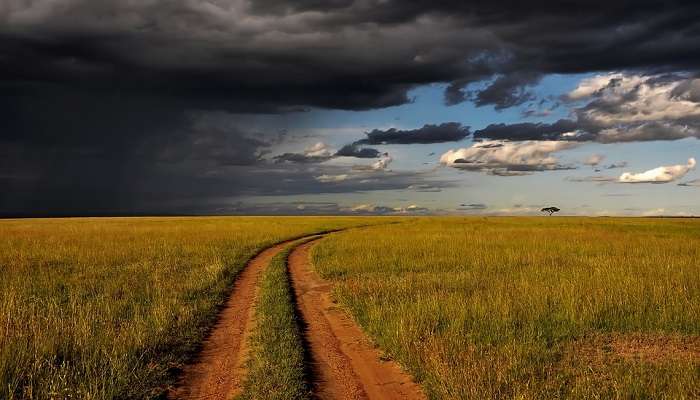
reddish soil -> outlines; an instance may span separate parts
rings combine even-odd
[[[175,388],[168,393],[168,399],[187,399],[228,400],[240,393],[245,373],[244,365],[247,339],[252,329],[254,312],[253,311],[260,274],[268,265],[273,257],[285,248],[290,242],[285,242],[267,249],[249,261],[236,280],[234,287],[219,316],[218,321],[203,344],[203,349],[193,363],[184,367],[181,377]]]
[[[289,261],[290,273],[300,316],[304,323],[305,335],[312,364],[312,377],[314,396],[321,399],[426,399],[421,389],[395,362],[380,361],[380,354],[361,330],[347,314],[334,305],[330,294],[332,287],[330,283],[322,279],[312,270],[309,259],[309,250],[314,242],[309,242],[298,247],[290,254]]]

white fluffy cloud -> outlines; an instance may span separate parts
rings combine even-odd
[[[393,161],[392,157],[385,155],[371,165],[372,170],[383,170],[387,168],[389,164]]]
[[[686,165],[661,166],[641,173],[635,173],[625,172],[619,177],[618,182],[623,183],[666,183],[674,181],[686,175],[690,170],[694,169],[697,161],[691,157]]]
[[[675,140],[694,137],[700,139],[700,80],[687,74],[652,74],[646,75],[626,73],[608,73],[581,80],[575,89],[561,98],[571,106],[570,112],[574,119],[561,119],[553,123],[538,123],[492,124],[483,129],[474,132],[474,138],[498,140],[532,140],[595,141],[603,143],[666,140]]]
[[[620,79],[624,77],[624,75],[620,73],[612,73],[608,74],[603,74],[581,80],[577,86],[577,87],[567,94],[568,99],[573,100],[580,100],[592,97],[608,86],[611,79]],[[631,80],[627,80],[627,82],[631,82]]]
[[[445,165],[460,169],[480,171],[498,175],[521,175],[536,171],[566,169],[570,169],[571,167],[560,163],[558,158],[551,153],[576,147],[577,143],[562,141],[529,141],[517,142],[495,141],[483,141],[485,142],[474,143],[471,147],[450,150],[441,156],[440,162]]]
[[[613,73],[582,80],[578,87],[568,94],[569,99],[583,99],[595,97],[597,101],[596,107],[588,107],[582,110],[579,115],[603,125],[613,125],[623,123],[664,120],[672,120],[694,116],[700,116],[700,104],[691,100],[687,90],[678,87],[687,84],[692,85],[695,80],[663,79],[659,76]]]
[[[304,154],[308,157],[329,157],[335,152],[328,145],[322,142],[318,142],[308,147],[304,150]]]
[[[571,100],[591,100],[587,105],[575,110],[580,125],[585,129],[595,128],[598,142],[612,142],[650,140],[673,140],[688,137],[700,137],[700,103],[697,94],[700,80],[680,76],[646,75],[615,73],[609,73],[582,80],[576,88],[566,96]]]

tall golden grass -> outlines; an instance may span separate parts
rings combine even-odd
[[[318,272],[336,283],[335,296],[388,355],[398,360],[423,383],[431,399],[570,398],[700,398],[700,221],[691,219],[526,218],[473,218],[424,218],[397,225],[376,226],[357,231],[333,234],[316,247],[313,258]]]
[[[253,254],[274,242],[311,233],[368,223],[366,218],[281,218],[247,217],[243,218],[145,218],[0,220],[0,398],[52,399],[112,399],[157,397],[172,382],[176,371],[202,340],[237,273]]]

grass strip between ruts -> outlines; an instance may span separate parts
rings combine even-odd
[[[290,400],[311,399],[311,394],[305,369],[304,350],[300,325],[295,313],[294,296],[292,292],[287,263],[290,252],[300,245],[316,238],[308,238],[293,243],[274,257],[265,271],[260,282],[259,293],[255,310],[256,325],[251,336],[250,357],[247,363],[248,372],[243,393],[238,399],[244,400],[249,399]]]

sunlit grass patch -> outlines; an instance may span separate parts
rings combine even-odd
[[[317,271],[338,284],[334,295],[384,351],[408,368],[424,385],[431,398],[618,398],[641,397],[692,398],[699,395],[700,367],[696,358],[678,359],[668,358],[668,362],[657,363],[625,357],[622,351],[610,368],[592,373],[587,363],[567,363],[573,343],[589,336],[618,334],[622,337],[678,337],[697,338],[700,333],[700,221],[685,219],[501,218],[427,218],[396,226],[371,227],[361,232],[336,233],[316,247],[313,255]]]

